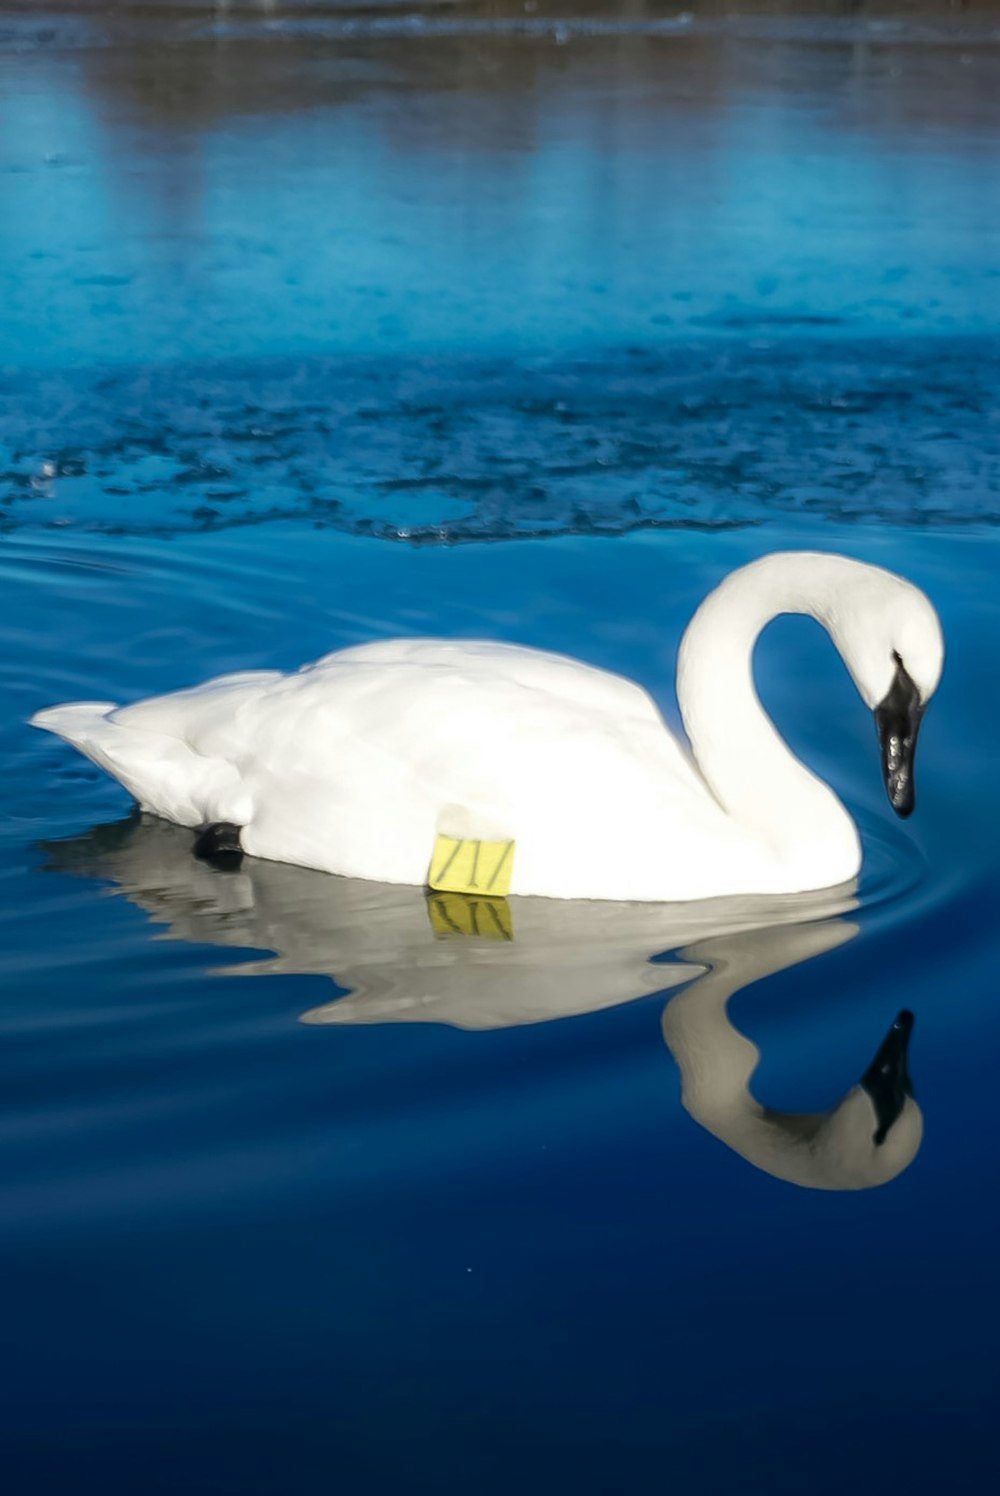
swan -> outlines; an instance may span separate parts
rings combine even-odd
[[[38,711],[31,723],[61,736],[121,782],[144,810],[201,832],[194,848],[199,855],[237,861],[243,854],[382,883],[445,886],[451,853],[432,871],[439,848],[476,849],[458,890],[476,889],[478,849],[497,849],[506,875],[494,891],[569,899],[672,902],[742,894],[771,895],[831,888],[857,875],[862,850],[853,820],[835,794],[792,755],[765,714],[754,689],[751,653],[764,624],[779,613],[807,613],[826,627],[876,720],[884,780],[891,805],[903,817],[914,808],[913,761],[920,720],[942,672],[944,645],[936,612],[921,590],[887,570],[833,554],[786,552],[769,554],[733,572],[701,604],[684,634],[678,656],[676,693],[690,748],[672,735],[649,694],[635,682],[556,654],[494,642],[402,639],[345,648],[293,673],[262,671],[221,676],[196,687],[122,706],[107,702],[75,702]]]

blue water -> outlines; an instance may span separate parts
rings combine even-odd
[[[0,1089],[5,1488],[20,1493],[540,1491],[935,1492],[990,1465],[997,1307],[996,1010],[998,562],[997,40],[989,14],[720,17],[503,12],[357,15],[303,7],[0,13],[0,880]],[[254,863],[228,875],[191,860],[188,834],[134,816],[124,792],[25,719],[41,705],[78,696],[125,701],[248,665],[289,667],[346,643],[410,632],[496,637],[569,652],[643,681],[672,721],[675,644],[699,598],[735,564],[790,545],[842,551],[897,569],[925,588],[942,613],[949,661],[919,744],[916,815],[899,824],[883,800],[872,723],[829,644],[804,620],[778,620],[757,650],[761,697],[790,743],[852,806],[868,848],[860,887],[764,932],[709,914],[549,909],[512,899],[510,941],[439,937],[422,895]],[[686,1043],[724,952],[736,973],[716,1056],[720,1097],[733,1033],[760,1049],[752,1094],[775,1114],[826,1112],[857,1082],[899,1009],[915,1012],[910,1068],[924,1136],[892,1177],[860,1189],[872,1151],[855,1139],[835,1191],[799,1185],[681,1095]]]

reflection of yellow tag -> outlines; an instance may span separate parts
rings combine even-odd
[[[438,834],[432,856],[428,881],[430,887],[436,891],[502,896],[509,893],[514,855],[514,841],[498,842],[455,838]]]
[[[428,912],[432,928],[436,937],[469,936],[513,942],[514,936],[510,910],[505,898],[477,897],[454,893],[431,893],[428,898]]]

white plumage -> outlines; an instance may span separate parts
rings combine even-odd
[[[933,607],[916,588],[887,572],[843,558],[796,552],[768,556],[732,574],[701,606],[685,636],[678,664],[678,697],[691,747],[677,743],[647,692],[625,679],[561,656],[495,643],[404,639],[345,649],[291,674],[259,672],[225,676],[194,688],[123,707],[97,701],[42,710],[32,721],[66,739],[121,782],[144,809],[191,828],[224,821],[241,827],[241,846],[251,855],[387,883],[424,884],[437,835],[516,841],[511,893],[567,898],[670,901],[737,893],[781,893],[828,887],[854,876],[861,862],[854,822],[834,795],[794,758],[763,713],[752,683],[752,644],[766,621],[780,611],[809,612],[827,626],[870,707],[879,704],[892,684],[894,658],[901,657],[925,702],[936,686],[944,653]]]

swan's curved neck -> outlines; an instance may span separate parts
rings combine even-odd
[[[815,618],[828,629],[862,565],[841,558],[813,553],[774,554],[732,573],[701,605],[685,633],[678,656],[677,699],[697,765],[713,795],[731,817],[766,843],[781,862],[793,861],[806,848],[829,870],[835,857],[843,860],[842,879],[852,876],[860,862],[857,835],[850,818],[832,791],[795,758],[764,712],[754,685],[752,665],[754,645],[764,625],[780,613],[801,613]]]

